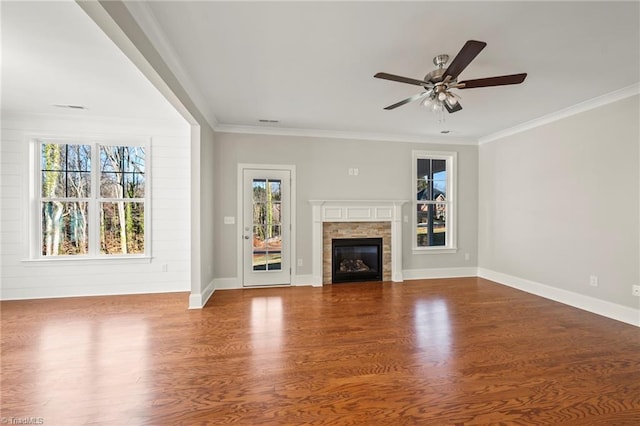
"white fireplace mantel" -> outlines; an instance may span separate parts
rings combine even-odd
[[[402,206],[408,200],[309,200],[312,207],[312,272],[313,278],[312,285],[317,286],[322,286],[323,246],[323,222],[391,222],[391,279],[395,282],[403,281],[402,270]]]

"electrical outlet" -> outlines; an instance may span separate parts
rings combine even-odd
[[[635,297],[636,296],[640,297],[640,285],[632,285],[632,293]]]
[[[303,265],[303,260],[304,259],[301,258],[297,259],[297,265],[298,267],[302,267]]]
[[[168,272],[168,264],[162,264],[162,272]]]
[[[599,277],[591,275],[593,276],[590,276],[589,285],[593,287],[597,287],[598,285],[598,278]]]

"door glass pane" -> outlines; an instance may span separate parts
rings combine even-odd
[[[254,251],[253,256],[253,270],[256,271],[262,271],[266,270],[266,252],[262,251],[258,252],[259,251]]]
[[[253,230],[253,246],[254,250],[263,250],[267,247],[265,242],[266,236],[265,227],[261,225],[254,225]]]
[[[281,181],[279,180],[271,180],[269,181],[270,187],[270,191],[271,199],[274,201],[281,201]]]
[[[266,245],[267,249],[274,250],[280,250],[282,244],[281,225],[267,225]]]
[[[270,270],[281,270],[281,252],[277,251],[279,252],[269,252],[267,255],[267,269]]]
[[[281,203],[279,202],[275,202],[270,204],[270,213],[268,216],[267,224],[280,224],[281,222]]]
[[[254,179],[252,187],[253,187],[253,198],[254,202],[266,202],[266,180],[262,179]]]
[[[252,183],[253,197],[253,243],[252,247],[253,257],[253,270],[258,271],[281,270],[282,228],[281,224],[282,218],[281,212],[282,186],[281,180],[261,179],[254,179]]]
[[[266,203],[258,202],[254,202],[253,207],[253,224],[259,224],[261,225],[265,224],[267,220]]]

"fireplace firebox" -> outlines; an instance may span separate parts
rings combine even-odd
[[[382,281],[383,273],[382,268],[382,238],[345,238],[343,239],[332,239],[332,283],[356,282],[367,281]]]

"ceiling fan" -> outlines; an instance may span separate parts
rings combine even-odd
[[[426,90],[422,92],[384,108],[386,110],[391,110],[411,102],[422,99],[421,105],[431,108],[435,112],[443,113],[445,108],[450,114],[463,109],[459,102],[459,96],[452,91],[452,89],[465,89],[494,86],[520,84],[526,79],[527,73],[490,77],[457,82],[458,75],[464,70],[486,45],[484,41],[468,40],[450,64],[446,66],[450,56],[443,54],[436,56],[433,61],[438,68],[430,72],[421,80],[380,72],[373,77],[420,86]]]

